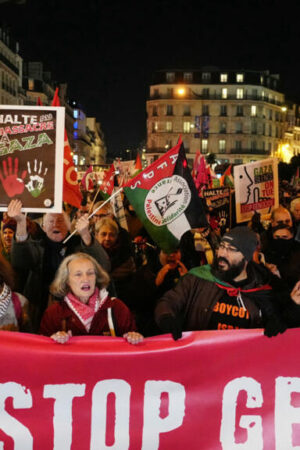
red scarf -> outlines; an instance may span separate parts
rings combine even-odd
[[[100,291],[96,286],[94,293],[89,299],[87,304],[82,303],[71,291],[65,296],[64,300],[70,308],[82,323],[85,327],[87,331],[89,331],[93,318],[95,314],[101,307],[104,303],[108,297],[108,293],[105,288]]]

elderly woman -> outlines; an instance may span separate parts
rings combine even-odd
[[[75,253],[65,258],[59,267],[55,278],[50,287],[50,292],[63,300],[55,303],[46,310],[43,316],[40,327],[40,333],[52,337],[56,342],[66,343],[71,335],[93,335],[122,336],[129,342],[134,344],[139,342],[144,338],[140,334],[135,332],[135,321],[129,310],[121,300],[110,297],[106,289],[110,278],[93,257],[84,253]]]

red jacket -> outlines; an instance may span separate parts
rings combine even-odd
[[[108,308],[111,308],[113,320],[116,336],[121,336],[125,333],[131,331],[136,331],[136,326],[134,318],[127,306],[120,299],[108,297],[107,299],[101,307],[95,314],[91,324],[90,330],[88,332],[80,320],[64,301],[55,303],[46,310],[42,318],[39,333],[48,336],[50,336],[58,331],[67,331],[71,330],[73,335],[103,335],[110,336],[111,334],[108,322]]]

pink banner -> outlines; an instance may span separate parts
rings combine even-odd
[[[215,331],[185,333],[181,340],[174,342],[168,335],[149,338],[137,346],[130,345],[120,338],[92,337],[75,337],[66,345],[54,344],[49,338],[27,334],[0,332],[1,371],[0,376],[0,448],[7,450],[101,450],[108,449],[153,450],[157,449],[232,450],[286,450],[300,448],[300,363],[297,346],[300,331],[296,329],[271,339],[264,336],[261,330]]]

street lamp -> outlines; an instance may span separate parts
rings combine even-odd
[[[130,160],[131,160],[131,149],[126,149],[127,159]]]

